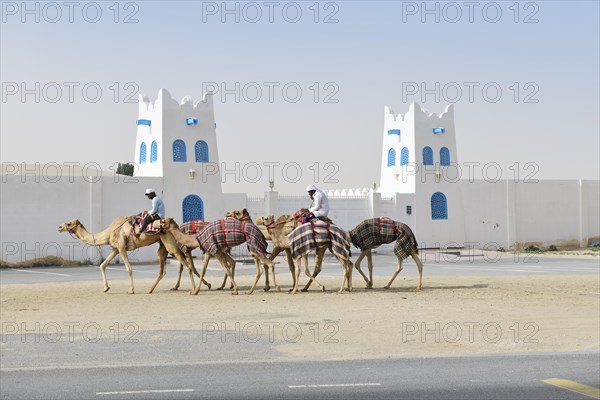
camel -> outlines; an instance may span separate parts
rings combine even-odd
[[[286,257],[293,281],[292,288],[296,286],[296,280],[295,267],[290,246],[290,241],[287,235],[288,235],[300,224],[289,215],[282,215],[276,221],[273,214],[267,216],[257,218],[256,223],[259,227],[264,226],[268,232],[274,247],[273,251],[269,259],[273,260],[281,251],[285,251]],[[321,260],[326,249],[322,249],[322,251],[317,251],[317,258],[319,258],[319,253],[321,253]],[[303,289],[302,291],[307,291]]]
[[[206,254],[201,274],[201,280],[204,276],[211,256],[216,257],[233,286],[232,294],[238,295],[238,287],[230,271],[230,264],[235,262],[227,255],[227,251],[234,247],[243,243],[247,243],[256,266],[256,276],[253,285],[247,294],[252,294],[261,275],[260,261],[265,263],[269,268],[273,268],[273,263],[266,258],[266,240],[256,225],[243,222],[233,218],[227,218],[213,222],[206,226],[196,238],[182,233],[176,223],[171,219],[165,219],[165,228],[181,245],[192,247],[197,240],[197,244]],[[200,282],[193,294],[199,293],[201,285]]]
[[[196,235],[202,231],[210,223],[202,220],[197,220],[184,223],[180,226],[171,218],[166,218],[163,222],[163,229],[174,237],[182,249],[185,249],[186,258],[189,264],[193,266],[194,265],[191,253],[192,250],[200,247],[198,242],[196,239]],[[224,252],[225,259],[232,276],[234,276],[236,261],[230,256],[229,252]],[[176,286],[170,290],[177,290],[179,286],[183,269],[183,264],[180,263],[178,274],[178,278]],[[221,286],[216,289],[218,290],[223,290],[227,279],[227,274],[224,274],[224,278]],[[211,290],[211,284],[203,280],[202,282]],[[205,257],[211,258],[213,256],[207,253]],[[197,277],[201,277],[198,273]]]
[[[422,289],[422,280],[423,264],[418,256],[418,249],[416,239],[411,229],[404,224],[385,217],[381,218],[376,218],[366,219],[350,231],[351,243],[362,251],[355,263],[355,267],[359,272],[367,284],[366,289],[372,289],[373,285],[372,268],[373,270],[372,256],[371,251],[383,244],[396,242],[394,250],[398,260],[397,269],[389,282],[384,288],[388,290],[393,281],[403,268],[402,264],[404,259],[411,256],[417,265],[419,273],[419,283],[416,289],[418,291]],[[369,277],[368,279],[360,268],[360,263],[366,255],[368,261]]]
[[[309,277],[309,281],[303,290],[305,292],[313,281],[325,292],[325,287],[318,282],[316,278],[321,269],[322,259],[325,251],[329,248],[340,262],[344,270],[344,278],[338,294],[343,293],[345,284],[347,283],[347,291],[352,291],[352,268],[353,264],[350,260],[350,238],[349,234],[338,227],[318,220],[313,220],[298,227],[288,235],[290,243],[290,248],[297,265],[295,286],[290,293],[295,294],[298,292],[298,285],[301,259],[304,263],[305,274]],[[317,252],[317,263],[315,268],[315,272],[311,275],[308,267],[308,259],[307,254],[314,250]]]
[[[226,213],[226,217],[230,218],[234,218],[240,221],[250,223],[256,225],[260,230],[266,240],[273,242],[276,247],[268,258],[271,261],[284,249],[277,246],[273,240],[270,233],[269,228],[261,224],[255,224],[246,208],[230,211]],[[265,263],[265,285],[264,290],[266,291],[270,290],[269,275],[269,270]],[[286,251],[287,255],[289,252],[288,263],[293,278],[294,276],[294,266],[293,261],[291,258],[291,252]],[[275,288],[280,292],[280,286],[276,282],[274,266],[271,271]]]
[[[105,270],[110,261],[119,253],[124,262],[129,276],[130,285],[128,293],[134,295],[133,272],[127,254],[127,252],[156,243],[160,241],[160,245],[158,253],[160,262],[160,272],[148,293],[152,293],[154,289],[165,274],[166,257],[167,252],[172,254],[188,269],[192,286],[191,293],[195,290],[195,286],[193,275],[195,269],[188,264],[185,258],[179,249],[175,240],[171,235],[149,235],[143,232],[138,240],[132,232],[132,228],[129,222],[129,216],[123,216],[116,219],[103,231],[96,233],[89,233],[80,221],[76,219],[66,222],[58,227],[59,232],[68,232],[87,244],[95,246],[108,245],[113,249],[108,257],[101,263],[100,267],[104,286],[103,291],[107,293],[110,289],[107,280]]]

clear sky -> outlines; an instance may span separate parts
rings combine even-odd
[[[379,180],[384,105],[404,114],[412,101],[437,114],[454,101],[459,162],[500,163],[504,178],[514,177],[510,166],[518,161],[521,179],[534,169],[524,169],[525,162],[536,163],[535,179],[599,179],[599,111],[599,1],[471,2],[404,2],[396,1],[279,2],[165,2],[155,1],[51,3],[2,2],[1,47],[1,162],[97,162],[105,169],[117,162],[134,161],[138,90],[154,100],[160,87],[167,88],[177,101],[187,95],[200,100],[203,89],[213,82],[232,91],[223,98],[220,92],[214,97],[220,160],[231,170],[235,163],[297,162],[302,166],[303,178],[294,184],[275,169],[275,187],[282,192],[302,194],[318,168],[318,185],[324,188],[368,187]],[[223,190],[258,195],[268,187],[266,176],[255,184],[228,178]],[[331,173],[336,182],[324,183],[322,178]]]

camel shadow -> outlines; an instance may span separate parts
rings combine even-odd
[[[366,289],[360,286],[354,286],[352,291],[391,293],[389,292],[400,293],[408,293],[415,292],[415,286],[399,287],[390,287],[389,289],[385,289],[382,287],[375,287],[372,289]],[[490,287],[488,284],[475,284],[473,285],[463,285],[441,286],[433,286],[423,285],[421,292],[431,290],[446,290],[469,289],[482,289]]]

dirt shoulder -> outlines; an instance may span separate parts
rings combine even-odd
[[[354,278],[355,292],[336,295],[341,279],[323,277],[328,292],[322,294],[312,287],[310,292],[296,295],[258,290],[251,296],[244,295],[232,296],[227,292],[203,290],[198,296],[190,296],[186,291],[172,292],[167,289],[173,282],[163,282],[153,295],[141,294],[150,286],[151,280],[136,279],[136,295],[127,295],[127,280],[111,281],[111,291],[103,294],[101,281],[18,285],[2,285],[0,294],[3,335],[24,323],[29,328],[39,323],[42,328],[49,324],[94,323],[107,332],[116,324],[134,323],[141,332],[154,332],[148,338],[142,335],[141,340],[168,340],[155,338],[162,331],[195,331],[205,339],[223,342],[222,330],[237,331],[242,341],[250,346],[255,340],[274,348],[277,359],[354,359],[382,357],[464,355],[468,354],[599,350],[600,282],[597,276],[512,277],[426,277],[422,292],[413,292],[417,279],[399,277],[390,290],[381,289],[388,277],[375,278],[375,290],[364,290],[364,283]],[[240,277],[238,282],[243,290],[249,288],[251,277]],[[279,282],[287,289],[291,282],[283,275]],[[182,286],[189,289],[189,281]]]

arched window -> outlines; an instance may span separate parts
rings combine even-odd
[[[432,165],[434,164],[433,157],[433,152],[431,148],[427,146],[428,147],[423,148],[423,164],[426,165]]]
[[[448,148],[444,147],[443,146],[440,150],[440,164],[443,166],[449,166],[450,164],[450,153]]]
[[[145,142],[142,142],[140,146],[140,151],[139,162],[140,164],[144,164],[146,163],[146,159],[147,147]]]
[[[394,166],[396,165],[395,161],[396,157],[396,153],[394,149],[393,148],[388,151],[388,160],[387,164],[389,168],[389,166]]]
[[[409,159],[409,151],[405,146],[401,151],[400,161],[400,165],[408,165]]]
[[[195,143],[195,161],[198,162],[207,162],[209,161],[209,157],[208,146],[206,142],[201,140],[200,140]]]
[[[431,214],[433,220],[448,219],[447,202],[446,196],[442,192],[437,192],[432,195],[431,200]]]
[[[150,163],[152,163],[157,162],[157,155],[158,151],[157,146],[157,142],[155,141],[154,140],[151,144],[151,150]]]
[[[183,212],[183,222],[185,223],[190,221],[199,220],[204,220],[204,212],[203,201],[199,196],[195,195],[189,195],[184,198],[182,206]]]
[[[176,162],[183,162],[187,161],[186,154],[186,146],[184,141],[179,139],[173,142],[173,161]]]

